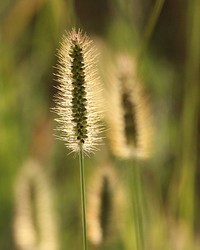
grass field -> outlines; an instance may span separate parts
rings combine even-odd
[[[96,153],[85,157],[85,173],[88,226],[88,249],[131,250],[198,250],[200,243],[200,192],[200,143],[200,5],[199,0],[174,1],[170,0],[118,0],[114,1],[108,0],[97,1],[87,0],[34,0],[30,1],[18,0],[5,0],[0,2],[0,226],[0,250],[49,250],[82,249],[82,223],[79,166],[78,156],[71,154],[62,141],[56,139],[57,131],[56,115],[51,109],[55,107],[54,98],[57,92],[56,67],[58,59],[56,55],[65,31],[71,31],[73,27],[82,29],[93,40],[99,54],[98,61],[98,70],[103,92],[103,109],[110,107],[109,115],[104,117],[105,130],[102,136],[104,138]],[[126,143],[113,132],[119,118],[114,117],[120,113],[113,101],[118,81],[123,74],[123,70],[132,77],[133,69],[136,76],[128,88],[128,94],[133,90],[133,98],[139,99],[139,119],[136,115],[136,132],[127,130],[133,138],[139,134],[137,138],[143,149],[148,144],[149,154],[146,158],[144,153],[126,149]],[[129,63],[121,65],[118,58],[128,54]],[[140,96],[140,89],[135,88],[135,82],[142,85],[142,90],[145,94]],[[151,137],[145,130],[151,130]],[[125,151],[127,159],[122,159]],[[125,106],[129,107],[126,99]]]

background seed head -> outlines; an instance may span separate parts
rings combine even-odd
[[[87,195],[87,218],[88,238],[91,244],[95,246],[102,246],[110,241],[112,241],[117,234],[117,232],[120,227],[124,202],[124,194],[122,186],[119,180],[118,173],[112,164],[108,163],[95,168],[93,175],[91,177],[90,185],[88,186]]]
[[[139,76],[138,76],[136,63],[128,54],[121,54],[117,57],[116,64],[112,69],[112,76],[110,80],[109,95],[107,118],[107,122],[109,127],[108,134],[112,152],[117,156],[121,158],[130,158],[134,157],[143,159],[148,158],[151,154],[151,147],[153,130],[150,104],[148,98],[145,93],[143,85]]]

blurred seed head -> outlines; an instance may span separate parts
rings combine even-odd
[[[117,156],[123,158],[130,158],[135,157],[144,159],[151,155],[151,151],[152,133],[153,131],[149,100],[144,91],[144,88],[140,79],[137,73],[137,66],[135,61],[129,56],[125,54],[122,54],[118,56],[116,64],[111,71],[109,93],[108,91],[109,99],[107,104],[108,108],[107,117],[108,126],[109,126],[108,134],[112,151]]]
[[[48,180],[39,163],[33,159],[29,159],[22,168],[16,181],[15,190],[14,216],[13,229],[15,243],[19,250],[58,250],[58,238],[57,225],[55,216],[53,208],[52,193]]]
[[[114,236],[114,232],[119,228],[121,209],[121,198],[122,194],[116,173],[113,167],[109,165],[98,167],[91,179],[92,180],[89,186],[87,202],[87,219],[88,237],[90,241],[94,246],[98,246],[104,244]]]
[[[78,30],[73,29],[71,32],[64,36],[58,54],[59,61],[57,67],[58,71],[57,75],[59,84],[58,89],[58,93],[56,97],[56,106],[55,110],[59,117],[57,120],[60,125],[57,129],[61,131],[61,135],[59,138],[65,141],[67,147],[73,152],[78,152],[81,148],[86,154],[95,151],[101,140],[99,135],[102,130],[102,127],[100,123],[101,117],[101,112],[99,109],[99,102],[101,98],[101,90],[97,74],[97,66],[96,61],[97,53],[93,45],[93,42],[89,39],[87,35]]]

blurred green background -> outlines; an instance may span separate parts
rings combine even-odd
[[[14,0],[5,0],[0,2],[0,185],[0,250],[11,250],[18,249],[14,235],[13,222],[15,217],[16,183],[23,167],[30,158],[39,162],[52,190],[52,199],[58,230],[58,249],[81,249],[82,239],[81,226],[78,158],[68,154],[63,142],[56,140],[53,136],[56,125],[53,120],[55,115],[49,110],[54,106],[53,97],[56,92],[56,82],[54,78],[57,51],[62,35],[73,27],[80,27],[97,42],[99,48],[106,46],[106,50],[113,54],[127,50],[131,53],[137,55],[141,52],[140,63],[140,72],[151,101],[155,130],[155,135],[153,147],[154,154],[151,160],[141,164],[142,166],[145,200],[147,206],[146,239],[147,249],[177,249],[186,250],[199,249],[200,218],[199,214],[200,206],[200,164],[200,28],[200,0],[170,0],[163,1],[141,0],[103,0],[99,1],[89,0]],[[106,143],[97,154],[86,160],[86,175],[88,179],[96,167],[112,159]],[[123,232],[117,232],[121,236],[109,243],[101,249],[133,249],[130,245],[132,236],[125,225]],[[104,56],[105,50],[99,51]],[[155,27],[151,26],[155,20]]]

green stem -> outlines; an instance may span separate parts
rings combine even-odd
[[[180,194],[179,209],[180,217],[185,219],[190,227],[193,235],[192,229],[194,231],[195,219],[195,195],[196,197],[195,188],[195,182],[197,170],[198,162],[198,143],[199,145],[198,139],[199,127],[198,121],[200,100],[199,95],[200,91],[199,82],[200,52],[200,35],[199,26],[200,18],[199,16],[200,4],[199,0],[195,0],[191,1],[188,1],[187,26],[186,39],[187,43],[186,52],[186,56],[184,92],[185,93],[183,105],[182,122],[182,130],[181,132],[182,136],[181,141],[182,141],[181,145],[182,149],[180,157],[181,166],[180,185]]]
[[[144,32],[142,44],[138,55],[138,58],[140,61],[143,56],[145,51],[146,50],[150,40],[152,34],[156,24],[159,16],[161,12],[163,5],[165,1],[166,0],[157,0],[154,7],[149,19],[149,21],[148,21]]]
[[[80,172],[80,176],[81,192],[82,210],[82,214],[83,232],[83,249],[85,250],[89,249],[87,247],[87,235],[86,218],[86,206],[85,189],[85,184],[84,167],[84,156],[82,148],[82,145],[79,154],[79,158]]]
[[[136,249],[139,250],[143,250],[145,249],[144,244],[144,240],[143,221],[143,217],[144,213],[142,193],[141,186],[140,170],[138,165],[137,164],[133,166],[132,165],[127,167],[129,167],[128,176],[129,174],[129,185],[131,196],[132,201],[132,205],[134,220],[135,225],[136,243]]]
[[[133,171],[135,186],[136,191],[135,192],[135,203],[137,211],[138,217],[138,229],[140,245],[140,249],[143,250],[144,250],[144,240],[143,223],[143,214],[144,216],[143,210],[144,212],[142,194],[141,185],[140,168],[140,166],[136,165],[137,166],[133,166]]]

